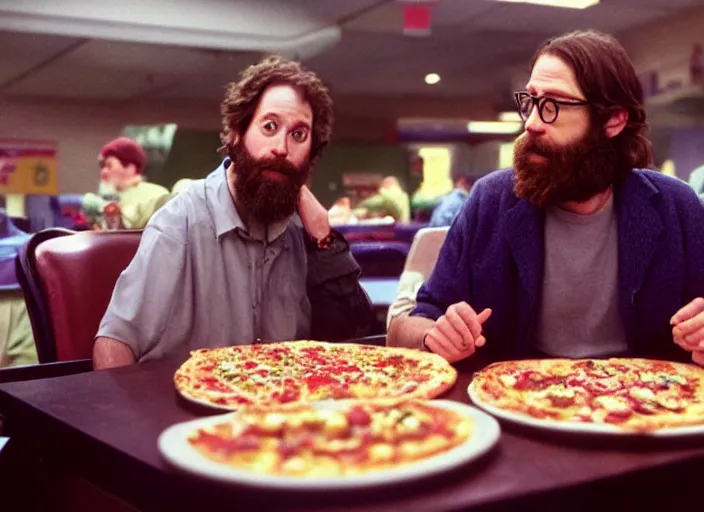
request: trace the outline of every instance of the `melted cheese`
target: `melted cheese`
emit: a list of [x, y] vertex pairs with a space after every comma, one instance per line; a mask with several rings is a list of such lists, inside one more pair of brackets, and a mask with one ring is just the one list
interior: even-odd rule
[[504, 386], [512, 388], [515, 384], [516, 384], [517, 380], [514, 376], [510, 375], [500, 375], [499, 378], [501, 382]]
[[656, 396], [654, 392], [651, 389], [643, 387], [634, 387], [630, 389], [629, 394], [634, 398], [641, 401], [651, 401], [655, 400]]
[[628, 403], [627, 403], [622, 399], [615, 397], [607, 395], [603, 395], [598, 397], [593, 400], [595, 404], [609, 412], [619, 413], [626, 412], [630, 411], [631, 409]]

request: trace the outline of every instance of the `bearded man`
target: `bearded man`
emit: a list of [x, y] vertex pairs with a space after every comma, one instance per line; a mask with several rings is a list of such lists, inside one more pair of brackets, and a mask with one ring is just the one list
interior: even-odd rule
[[476, 182], [463, 209], [452, 226], [431, 277], [419, 291], [415, 310], [391, 320], [387, 341], [389, 345], [415, 347], [438, 353], [451, 362], [467, 358], [479, 350], [490, 360], [538, 357], [650, 356], [671, 359], [690, 359], [704, 365], [704, 209], [695, 193], [686, 184], [645, 168], [652, 165], [651, 145], [648, 139], [642, 87], [623, 47], [611, 35], [581, 30], [546, 41], [534, 55], [527, 89], [514, 95], [526, 128], [515, 143], [514, 170], [497, 171]]
[[343, 236], [329, 227], [327, 212], [305, 185], [315, 162], [328, 142], [332, 131], [332, 102], [327, 89], [318, 77], [295, 62], [271, 56], [244, 71], [240, 81], [229, 85], [223, 105], [222, 149], [227, 155], [221, 166], [203, 180], [195, 181], [157, 212], [143, 234], [136, 256], [119, 278], [96, 337], [93, 354], [95, 369], [119, 366], [175, 355], [185, 357], [192, 349], [299, 339], [337, 340], [365, 335], [372, 320], [372, 307], [358, 280], [360, 271]]

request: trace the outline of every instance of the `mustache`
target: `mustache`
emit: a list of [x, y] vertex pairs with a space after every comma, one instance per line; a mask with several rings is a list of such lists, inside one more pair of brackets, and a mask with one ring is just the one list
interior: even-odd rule
[[523, 151], [528, 152], [534, 153], [541, 156], [548, 157], [548, 158], [554, 156], [558, 151], [545, 142], [538, 139], [530, 135], [526, 135], [523, 141], [523, 144], [521, 144]]
[[301, 170], [290, 162], [284, 157], [265, 157], [256, 160], [254, 164], [257, 173], [260, 173], [266, 170], [278, 172], [285, 175], [289, 178], [293, 179], [301, 174]]

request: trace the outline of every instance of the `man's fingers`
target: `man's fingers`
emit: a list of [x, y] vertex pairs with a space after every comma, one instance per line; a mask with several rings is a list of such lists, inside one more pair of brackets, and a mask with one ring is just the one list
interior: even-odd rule
[[477, 320], [480, 324], [484, 324], [492, 314], [492, 310], [489, 308], [487, 308], [477, 315]]
[[701, 366], [704, 366], [704, 351], [694, 351], [692, 354], [692, 360], [697, 364]]
[[485, 337], [482, 334], [475, 342], [475, 346], [477, 347], [481, 347], [485, 345], [486, 341]]
[[438, 319], [435, 324], [435, 329], [445, 338], [458, 350], [462, 350], [465, 344], [463, 338], [453, 327], [447, 319], [445, 315], [444, 315]]
[[695, 315], [687, 320], [683, 320], [674, 327], [674, 331], [683, 337], [687, 338], [686, 337], [693, 334], [698, 331], [704, 330], [704, 313], [700, 313]]
[[426, 332], [425, 343], [430, 351], [439, 355], [449, 361], [452, 362], [460, 359], [460, 354], [453, 344], [434, 328]]
[[683, 336], [683, 341], [690, 345], [695, 347], [700, 348], [700, 346], [704, 340], [704, 329], [700, 329], [690, 334]]
[[445, 316], [447, 320], [458, 334], [460, 335], [463, 341], [463, 345], [465, 346], [475, 340], [469, 328], [462, 318], [456, 310], [457, 309], [449, 308]]
[[448, 310], [453, 309], [458, 314], [469, 329], [472, 335], [472, 339], [475, 340], [481, 335], [481, 324], [477, 319], [477, 314], [466, 302], [463, 302], [452, 305]]
[[692, 318], [696, 315], [704, 310], [704, 298], [697, 298], [682, 308], [671, 318], [670, 323], [672, 325], [677, 325]]

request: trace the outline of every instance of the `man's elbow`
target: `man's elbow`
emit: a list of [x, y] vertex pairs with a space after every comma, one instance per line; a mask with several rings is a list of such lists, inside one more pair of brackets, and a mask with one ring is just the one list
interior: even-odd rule
[[131, 348], [126, 344], [120, 341], [106, 337], [99, 337], [94, 341], [93, 354], [93, 366], [95, 370], [106, 369], [134, 364], [136, 360]]

